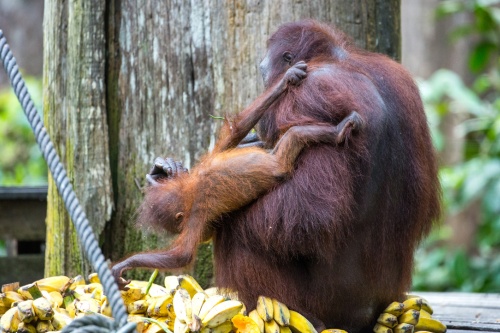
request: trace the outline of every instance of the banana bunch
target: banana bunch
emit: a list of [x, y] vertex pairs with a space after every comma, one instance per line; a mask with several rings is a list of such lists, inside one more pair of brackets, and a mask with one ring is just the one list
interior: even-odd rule
[[407, 295], [407, 299], [403, 302], [394, 302], [389, 305], [378, 318], [377, 323], [373, 329], [373, 333], [416, 333], [420, 332], [445, 333], [447, 329], [445, 325], [436, 319], [432, 318], [433, 310], [429, 304], [425, 299], [415, 295]]
[[249, 320], [243, 316], [238, 316], [233, 319], [233, 325], [237, 328], [237, 332], [246, 333], [317, 333], [313, 325], [303, 316], [297, 312], [288, 309], [288, 307], [284, 304], [275, 299], [263, 296], [259, 296], [257, 302], [256, 309], [252, 310], [248, 315]]
[[60, 330], [72, 320], [67, 312], [63, 307], [63, 300], [62, 291], [71, 287], [70, 278], [63, 276], [57, 276], [39, 280], [34, 283], [20, 287], [18, 283], [3, 285], [0, 297], [0, 332], [9, 333], [13, 332], [28, 333], [46, 332]]

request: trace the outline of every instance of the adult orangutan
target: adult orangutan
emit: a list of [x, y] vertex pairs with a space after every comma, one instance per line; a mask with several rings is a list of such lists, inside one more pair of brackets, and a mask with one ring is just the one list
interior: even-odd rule
[[250, 204], [222, 216], [213, 228], [214, 250], [217, 286], [236, 290], [248, 309], [254, 308], [258, 295], [273, 297], [304, 314], [319, 328], [332, 327], [345, 329], [352, 333], [370, 330], [379, 312], [392, 301], [399, 299], [410, 288], [414, 249], [439, 215], [439, 187], [436, 162], [427, 124], [418, 90], [410, 76], [399, 64], [384, 56], [359, 49], [341, 32], [323, 24], [309, 20], [282, 25], [269, 39], [267, 53], [260, 66], [267, 91], [272, 90], [289, 68], [302, 61], [307, 63], [307, 78], [267, 107], [258, 124], [257, 133], [266, 148], [273, 148], [283, 134], [292, 127], [314, 124], [338, 125], [354, 111], [363, 119], [364, 129], [341, 145], [321, 142], [306, 148], [296, 159], [295, 168], [288, 178]]

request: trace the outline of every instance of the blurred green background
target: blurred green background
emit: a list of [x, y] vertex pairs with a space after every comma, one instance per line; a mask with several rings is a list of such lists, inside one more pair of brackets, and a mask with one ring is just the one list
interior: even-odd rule
[[[467, 40], [466, 60], [469, 71], [467, 79], [450, 70], [440, 69], [424, 80], [418, 80], [433, 136], [435, 146], [440, 156], [453, 148], [459, 152], [452, 163], [442, 160], [440, 171], [443, 196], [443, 219], [417, 251], [413, 290], [491, 292], [500, 292], [500, 0], [451, 0], [441, 2], [433, 11], [433, 20], [444, 20], [464, 15], [467, 19], [456, 25], [447, 37], [451, 44]], [[0, 92], [0, 186], [46, 185], [47, 179], [47, 168], [33, 137], [31, 130], [15, 97], [7, 85]], [[42, 93], [41, 78], [27, 77], [28, 87], [40, 111]], [[5, 250], [0, 242], [0, 256], [5, 255]], [[454, 127], [449, 131], [450, 124]]]

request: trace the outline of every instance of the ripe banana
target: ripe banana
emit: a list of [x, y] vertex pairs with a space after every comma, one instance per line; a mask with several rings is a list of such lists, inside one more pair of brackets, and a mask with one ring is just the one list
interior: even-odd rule
[[[280, 328], [280, 333], [292, 333], [291, 329], [289, 328], [291, 327], [285, 326], [287, 327], [283, 326], [281, 327]], [[340, 332], [343, 333], [345, 332]], [[325, 331], [327, 331], [326, 329]], [[346, 331], [345, 333], [347, 333]]]
[[179, 280], [177, 276], [173, 275], [165, 277], [164, 281], [164, 285], [168, 292], [172, 294], [176, 293], [175, 292], [180, 286]]
[[21, 323], [21, 320], [19, 316], [18, 309], [17, 307], [14, 307], [10, 309], [0, 318], [0, 326], [1, 332], [8, 333], [13, 333], [17, 332], [19, 324]]
[[264, 333], [264, 321], [257, 312], [257, 310], [255, 309], [251, 311], [248, 316], [256, 323], [259, 329], [260, 333]]
[[229, 300], [218, 304], [213, 307], [202, 320], [202, 325], [209, 327], [215, 327], [229, 320], [237, 314], [242, 309], [243, 305], [240, 301]]
[[99, 277], [97, 273], [91, 273], [90, 275], [89, 273], [88, 279], [90, 283], [98, 283], [100, 284], [101, 282]]
[[172, 297], [169, 293], [169, 295], [153, 298], [149, 298], [149, 305], [147, 308], [147, 315], [151, 317], [169, 317], [173, 319], [176, 318], [172, 308], [173, 307], [172, 302]]
[[101, 306], [100, 302], [94, 299], [90, 298], [86, 299], [78, 300], [75, 303], [75, 307], [77, 311], [77, 313], [89, 314], [100, 313], [101, 311]]
[[188, 325], [177, 318], [176, 318], [174, 322], [174, 332], [172, 333], [187, 333], [189, 332]]
[[[51, 322], [55, 330], [61, 330], [70, 323], [71, 323], [72, 319], [66, 312], [62, 311], [55, 311], [52, 319]], [[57, 309], [60, 310], [64, 310], [62, 309]]]
[[192, 311], [193, 315], [199, 316], [200, 314], [201, 309], [204, 303], [208, 297], [205, 292], [201, 291], [203, 292], [197, 292], [192, 298]]
[[422, 299], [420, 298], [412, 298], [405, 300], [403, 303], [404, 307], [403, 308], [403, 313], [409, 310], [415, 310], [420, 311], [422, 306]]
[[37, 317], [41, 320], [50, 320], [54, 317], [54, 312], [50, 303], [46, 298], [42, 297], [34, 300], [33, 301], [33, 308]]
[[401, 315], [404, 311], [403, 312], [404, 306], [404, 304], [399, 302], [393, 302], [382, 312], [387, 313], [397, 316], [395, 317], [397, 317]]
[[443, 333], [447, 331], [446, 325], [435, 319], [421, 317], [418, 322], [414, 329], [417, 331], [428, 331], [436, 333]]
[[47, 321], [39, 320], [36, 325], [36, 331], [39, 333], [45, 333], [47, 332], [54, 331], [54, 328], [51, 322], [49, 321]]
[[1, 300], [4, 306], [9, 308], [11, 307], [13, 303], [20, 302], [25, 300], [25, 298], [23, 297], [15, 291], [7, 291], [1, 294], [0, 295], [0, 302]]
[[192, 304], [190, 294], [184, 288], [179, 288], [175, 293], [173, 297], [173, 305], [174, 311], [176, 315], [176, 319], [180, 320], [180, 321], [189, 325], [192, 321]]
[[200, 331], [200, 333], [229, 333], [233, 332], [233, 325], [231, 321], [227, 321], [215, 327], [202, 327]]
[[400, 316], [398, 318], [398, 322], [401, 323], [405, 323], [413, 325], [416, 325], [419, 320], [420, 316], [420, 311], [414, 310], [408, 310]]
[[18, 314], [21, 321], [28, 323], [35, 319], [35, 313], [33, 307], [33, 300], [27, 300], [25, 301], [19, 302], [17, 305], [18, 310]]
[[267, 322], [273, 319], [274, 310], [273, 305], [272, 299], [264, 296], [259, 296], [257, 302], [256, 309], [258, 313], [265, 322]]
[[36, 328], [32, 325], [28, 323], [22, 322], [21, 322], [18, 327], [17, 333], [37, 333]]
[[373, 332], [376, 333], [393, 333], [393, 329], [387, 326], [383, 325], [379, 323], [378, 323], [374, 325]]
[[209, 296], [205, 301], [201, 308], [200, 312], [198, 317], [202, 320], [203, 320], [211, 309], [218, 304], [222, 303], [225, 299], [222, 295], [212, 295], [214, 296]]
[[148, 309], [149, 304], [147, 300], [139, 300], [127, 304], [127, 312], [130, 314], [145, 314]]
[[395, 315], [388, 313], [384, 312], [378, 317], [377, 322], [380, 324], [388, 327], [391, 328], [395, 327], [398, 323], [398, 317], [395, 316]]
[[276, 321], [272, 319], [272, 320], [269, 321], [264, 323], [264, 332], [267, 333], [280, 333], [280, 327]]
[[394, 328], [394, 333], [413, 333], [414, 331], [415, 326], [411, 324], [403, 323], [401, 323]]
[[421, 300], [421, 308], [426, 311], [432, 315], [433, 314], [433, 310], [429, 303], [426, 299], [419, 296], [418, 295], [408, 294], [407, 297], [407, 299], [416, 298]]
[[314, 327], [304, 316], [297, 312], [292, 310], [290, 310], [290, 321], [289, 326], [293, 333], [317, 333], [316, 329]]
[[273, 317], [276, 322], [281, 326], [287, 326], [289, 325], [290, 317], [290, 313], [288, 307], [284, 304], [280, 302], [275, 299], [272, 299], [273, 305]]
[[55, 291], [61, 292], [63, 288], [67, 286], [67, 285], [70, 280], [68, 277], [64, 276], [55, 276], [53, 277], [49, 277], [42, 279], [39, 280], [35, 282], [40, 290], [42, 291], [44, 290], [48, 292]]
[[179, 275], [178, 278], [179, 283], [180, 287], [184, 289], [189, 293], [190, 297], [193, 297], [196, 293], [204, 291], [203, 290], [203, 289], [193, 277], [189, 275], [185, 274], [183, 275]]
[[427, 311], [423, 309], [420, 312], [420, 318], [432, 318], [431, 312], [430, 314], [428, 311]]

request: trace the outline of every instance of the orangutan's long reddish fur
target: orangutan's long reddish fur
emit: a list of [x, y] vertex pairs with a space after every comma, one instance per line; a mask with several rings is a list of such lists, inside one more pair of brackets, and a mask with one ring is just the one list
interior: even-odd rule
[[282, 130], [296, 124], [322, 122], [336, 124], [352, 110], [356, 110], [367, 122], [361, 134], [349, 142], [349, 149], [332, 145], [314, 146], [302, 153], [291, 178], [247, 207], [224, 217], [214, 235], [215, 274], [217, 286], [236, 290], [249, 309], [253, 308], [259, 295], [274, 297], [296, 310], [317, 318], [328, 327], [342, 328], [352, 333], [371, 330], [377, 315], [391, 302], [399, 299], [410, 289], [414, 250], [440, 213], [437, 165], [419, 92], [408, 72], [388, 57], [359, 49], [341, 32], [311, 20], [282, 25], [269, 39], [268, 50], [273, 69], [270, 84], [287, 68], [278, 60], [286, 49], [295, 55], [294, 61], [305, 60], [308, 64], [308, 77], [300, 87], [272, 106], [259, 122], [258, 132], [269, 147], [273, 146]]

